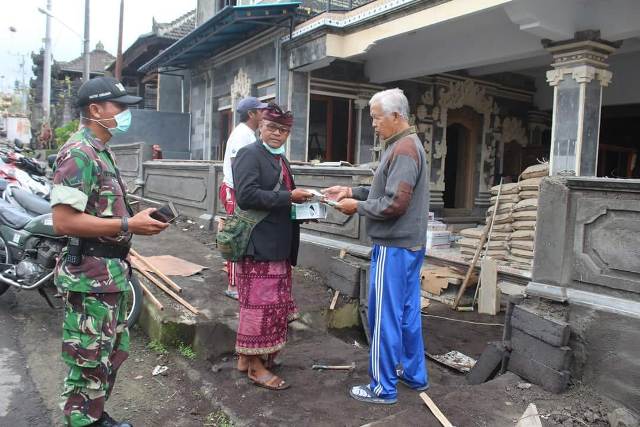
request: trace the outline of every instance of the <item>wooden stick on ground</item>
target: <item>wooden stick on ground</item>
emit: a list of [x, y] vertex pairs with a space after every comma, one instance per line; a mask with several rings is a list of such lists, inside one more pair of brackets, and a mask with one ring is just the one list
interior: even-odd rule
[[334, 296], [330, 305], [329, 310], [334, 310], [337, 302], [338, 297], [340, 293], [340, 291], [338, 290], [336, 290]]
[[134, 249], [130, 249], [130, 254], [135, 257], [145, 266], [168, 284], [172, 288], [177, 292], [182, 292], [182, 288], [179, 286], [167, 276], [145, 259], [138, 253]]
[[420, 396], [424, 402], [433, 414], [436, 417], [443, 427], [454, 427], [452, 423], [448, 420], [429, 396], [425, 392], [421, 392]]
[[138, 258], [133, 257], [131, 260], [133, 267], [137, 269], [140, 273], [178, 302], [190, 311], [195, 314], [199, 314], [198, 309], [194, 307], [181, 297], [169, 288], [148, 272], [142, 268], [138, 262]]
[[139, 283], [142, 289], [144, 294], [148, 297], [159, 310], [164, 310], [164, 306], [160, 302], [149, 290], [143, 283]]
[[487, 229], [482, 234], [479, 243], [478, 247], [476, 249], [474, 256], [459, 290], [454, 302], [453, 307], [456, 310], [462, 297], [468, 286], [477, 263], [481, 252], [487, 237]]
[[[483, 261], [486, 257], [486, 255], [490, 248], [490, 246], [493, 230], [496, 215], [499, 208], [500, 203], [500, 199], [502, 188], [503, 182], [503, 178], [501, 178], [500, 181], [496, 202], [494, 206], [494, 210], [491, 221], [489, 225], [489, 230], [487, 239], [486, 248], [482, 257]], [[472, 303], [472, 307], [475, 306], [478, 296], [481, 285], [482, 279], [482, 275], [479, 275], [478, 281]]]
[[[482, 233], [480, 241], [468, 270], [454, 302], [453, 308], [457, 309], [461, 298], [469, 285], [470, 279], [482, 252], [487, 236], [489, 236], [489, 240], [493, 230], [494, 220], [496, 216], [499, 204], [499, 198], [501, 194], [502, 184], [502, 177], [501, 179], [498, 194], [491, 221]], [[472, 307], [475, 303], [477, 292], [480, 286], [480, 278], [479, 276], [474, 297]], [[487, 252], [489, 249], [489, 244], [487, 244]]]

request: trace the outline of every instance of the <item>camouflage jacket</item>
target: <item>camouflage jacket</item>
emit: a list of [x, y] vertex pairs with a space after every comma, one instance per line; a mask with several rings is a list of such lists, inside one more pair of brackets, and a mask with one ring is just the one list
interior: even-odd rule
[[[126, 199], [126, 188], [121, 180], [110, 148], [93, 135], [89, 128], [83, 128], [73, 134], [59, 152], [54, 168], [53, 190], [51, 196], [51, 205], [66, 204], [79, 211], [101, 218], [115, 218], [130, 216]], [[64, 289], [77, 292], [96, 293], [121, 292], [128, 289], [127, 285], [129, 270], [127, 263], [119, 259], [103, 258], [84, 256], [81, 264], [76, 266], [67, 263], [64, 256], [59, 260], [55, 273], [57, 284]], [[131, 238], [131, 233], [122, 233], [116, 236], [107, 236], [98, 238], [101, 242], [126, 245]]]

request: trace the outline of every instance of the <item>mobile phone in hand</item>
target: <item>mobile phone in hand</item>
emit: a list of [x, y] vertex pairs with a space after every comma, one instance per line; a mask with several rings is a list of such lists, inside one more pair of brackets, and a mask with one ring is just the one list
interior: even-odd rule
[[173, 203], [169, 202], [150, 214], [150, 217], [158, 221], [165, 223], [170, 223], [178, 217], [178, 213], [173, 204]]

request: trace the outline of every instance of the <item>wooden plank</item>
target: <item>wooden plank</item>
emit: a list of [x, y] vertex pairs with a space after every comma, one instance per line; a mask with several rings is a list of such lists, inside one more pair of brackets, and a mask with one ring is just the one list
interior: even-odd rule
[[142, 288], [143, 292], [152, 302], [159, 310], [163, 311], [164, 307], [160, 301], [155, 297], [143, 283], [139, 282], [141, 288]]
[[336, 290], [333, 298], [330, 305], [329, 310], [334, 310], [337, 302], [338, 296], [339, 298], [340, 291], [338, 290]]
[[515, 427], [542, 427], [541, 419], [540, 419], [536, 405], [532, 402], [527, 408], [523, 414], [519, 419]]
[[485, 314], [496, 315], [500, 310], [500, 293], [497, 287], [497, 263], [492, 257], [486, 257], [481, 261], [480, 282], [478, 305], [478, 313]]
[[448, 420], [429, 396], [424, 392], [420, 393], [421, 398], [433, 414], [436, 417], [443, 427], [454, 427], [452, 423]]
[[131, 265], [135, 268], [144, 276], [166, 293], [194, 314], [199, 314], [198, 309], [193, 306], [156, 278], [152, 275], [143, 269], [138, 262], [136, 257], [131, 257]]
[[182, 292], [182, 288], [179, 286], [171, 279], [163, 273], [160, 270], [150, 263], [143, 257], [132, 248], [131, 247], [130, 252], [131, 256], [137, 258], [140, 262], [140, 263], [144, 265], [150, 270], [167, 283], [174, 291], [178, 292]]
[[484, 231], [482, 235], [478, 246], [475, 253], [472, 261], [468, 269], [463, 282], [455, 299], [453, 306], [454, 310], [458, 306], [461, 299], [470, 283], [471, 277], [479, 258], [487, 236], [487, 231]]

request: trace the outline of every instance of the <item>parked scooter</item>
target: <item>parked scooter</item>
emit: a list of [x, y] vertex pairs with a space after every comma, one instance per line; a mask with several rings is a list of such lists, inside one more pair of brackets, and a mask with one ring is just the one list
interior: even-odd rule
[[[55, 308], [44, 287], [53, 285], [53, 272], [56, 262], [67, 242], [67, 236], [57, 236], [53, 228], [52, 213], [47, 213], [33, 217], [22, 207], [13, 205], [0, 198], [0, 296], [11, 286], [21, 290], [37, 290], [45, 299], [51, 308]], [[136, 322], [140, 314], [142, 306], [142, 291], [136, 275], [132, 273], [129, 285], [131, 291], [127, 316], [127, 323], [130, 327]], [[0, 180], [0, 190], [6, 191], [6, 181]]]

